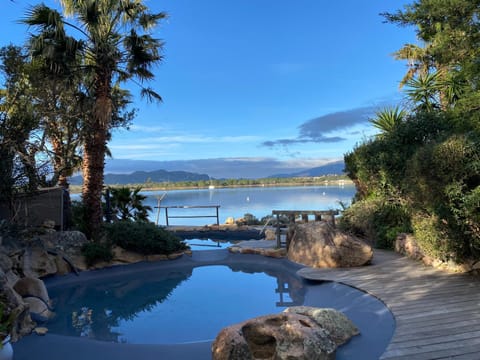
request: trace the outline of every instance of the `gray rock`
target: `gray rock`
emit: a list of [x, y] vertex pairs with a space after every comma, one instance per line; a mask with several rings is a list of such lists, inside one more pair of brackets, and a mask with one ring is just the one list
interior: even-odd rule
[[55, 314], [50, 310], [48, 304], [39, 298], [33, 297], [25, 297], [23, 299], [26, 304], [28, 304], [31, 318], [37, 322], [45, 322], [54, 317]]
[[339, 346], [347, 342], [352, 337], [360, 333], [357, 327], [343, 313], [334, 309], [326, 308], [317, 308], [305, 306], [298, 306], [285, 309], [284, 312], [304, 315], [311, 318], [321, 327], [329, 333], [329, 338], [335, 342]]
[[41, 248], [27, 248], [25, 251], [21, 260], [21, 267], [25, 276], [41, 278], [46, 276], [53, 275], [57, 273], [57, 268], [54, 257], [50, 256], [47, 251]]
[[235, 360], [239, 359], [246, 360], [262, 359], [295, 360], [330, 360], [335, 358], [336, 343], [329, 338], [329, 333], [315, 322], [312, 318], [301, 314], [291, 313], [282, 313], [278, 314], [262, 316], [222, 329], [212, 344], [212, 356], [214, 360]]
[[355, 237], [344, 233], [334, 227], [330, 223], [324, 222], [310, 222], [303, 224], [298, 224], [294, 227], [288, 250], [288, 259], [292, 261], [312, 267], [323, 268], [332, 268], [361, 266], [370, 263], [373, 256], [373, 251], [370, 245]]
[[81, 252], [82, 247], [89, 242], [85, 235], [81, 232], [77, 231], [62, 231], [44, 235], [43, 234], [42, 238], [45, 248], [51, 249], [59, 252], [64, 253], [68, 256], [78, 256]]
[[50, 299], [49, 298], [48, 292], [43, 281], [37, 278], [26, 277], [16, 281], [18, 282], [14, 285], [14, 289], [21, 297], [35, 297], [40, 299], [46, 303], [49, 303]]

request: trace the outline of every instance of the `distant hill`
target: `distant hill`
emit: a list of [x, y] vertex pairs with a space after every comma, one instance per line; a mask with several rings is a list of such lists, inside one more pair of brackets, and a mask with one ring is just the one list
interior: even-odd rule
[[343, 160], [334, 162], [328, 163], [319, 167], [309, 169], [299, 172], [284, 174], [278, 174], [270, 176], [268, 177], [272, 178], [280, 178], [303, 177], [315, 177], [327, 175], [343, 175], [344, 173], [345, 164]]
[[[104, 183], [107, 184], [142, 184], [148, 181], [155, 182], [169, 182], [192, 181], [208, 180], [211, 178], [207, 175], [182, 171], [175, 171], [158, 170], [154, 171], [138, 171], [128, 174], [113, 174], [111, 173], [105, 174]], [[81, 185], [83, 181], [82, 176], [75, 176], [70, 179], [70, 184], [75, 185]]]

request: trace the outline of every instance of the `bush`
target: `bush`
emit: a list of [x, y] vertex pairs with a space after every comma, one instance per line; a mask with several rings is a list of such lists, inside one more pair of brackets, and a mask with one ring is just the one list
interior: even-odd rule
[[372, 243], [378, 248], [392, 249], [396, 238], [399, 233], [406, 232], [411, 232], [409, 211], [407, 207], [398, 202], [380, 197], [372, 197], [357, 202], [343, 211], [342, 215], [339, 221], [339, 227], [343, 230], [363, 238]]
[[430, 215], [422, 213], [419, 213], [412, 217], [412, 224], [415, 238], [423, 252], [427, 255], [431, 257], [445, 261], [456, 259], [456, 255], [451, 246], [453, 242], [448, 237], [445, 227], [436, 215]]
[[237, 220], [237, 225], [262, 225], [262, 222], [252, 214], [248, 213], [245, 213], [243, 217], [238, 221]]
[[113, 259], [113, 255], [111, 247], [109, 244], [103, 244], [95, 242], [91, 242], [84, 245], [82, 249], [82, 253], [85, 258], [87, 265], [90, 266], [94, 265], [96, 263], [103, 261], [108, 262]]
[[107, 239], [111, 243], [127, 250], [132, 251], [146, 255], [151, 254], [169, 254], [188, 249], [188, 247], [182, 240], [166, 230], [157, 226], [153, 223], [121, 221], [114, 223], [105, 225]]

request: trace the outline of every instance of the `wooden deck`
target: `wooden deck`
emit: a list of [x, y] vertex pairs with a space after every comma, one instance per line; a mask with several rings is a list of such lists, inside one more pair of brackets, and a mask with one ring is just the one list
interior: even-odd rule
[[372, 266], [347, 269], [318, 269], [304, 268], [299, 271], [299, 275], [312, 280], [332, 280], [357, 287], [379, 298], [390, 308], [396, 319], [396, 328], [392, 340], [380, 359], [406, 359], [413, 360], [436, 359], [467, 359], [471, 360], [480, 359], [480, 277], [462, 274], [450, 274], [425, 266], [420, 263], [391, 252], [376, 250]]

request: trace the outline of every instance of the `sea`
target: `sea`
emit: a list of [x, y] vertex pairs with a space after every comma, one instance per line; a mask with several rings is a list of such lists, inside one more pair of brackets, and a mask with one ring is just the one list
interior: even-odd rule
[[168, 225], [192, 225], [199, 226], [217, 223], [217, 208], [218, 210], [218, 220], [221, 225], [229, 218], [238, 219], [249, 213], [259, 219], [272, 214], [272, 210], [341, 210], [343, 205], [349, 205], [356, 191], [354, 185], [331, 185], [329, 186], [303, 186], [218, 188], [185, 190], [155, 191], [146, 191], [142, 193], [147, 196], [143, 204], [151, 206], [152, 210], [149, 214], [149, 219], [159, 225], [167, 225], [167, 212], [168, 214]]

